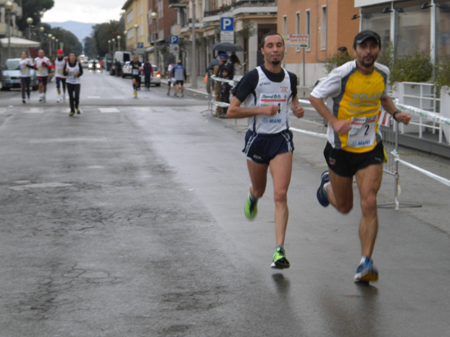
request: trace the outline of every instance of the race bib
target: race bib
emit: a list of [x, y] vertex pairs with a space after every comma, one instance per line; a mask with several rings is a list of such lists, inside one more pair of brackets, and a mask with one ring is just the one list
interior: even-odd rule
[[375, 137], [375, 128], [377, 116], [373, 116], [371, 117], [358, 117], [352, 118], [351, 129], [348, 134], [347, 146], [354, 148], [366, 147], [370, 147], [374, 145]]
[[279, 114], [286, 104], [287, 95], [285, 94], [261, 94], [259, 97], [260, 105], [263, 106], [274, 105], [278, 105], [278, 110], [277, 114]]
[[135, 75], [139, 75], [139, 69], [133, 68], [132, 70], [132, 74]]
[[58, 69], [57, 73], [60, 75], [64, 74], [63, 73], [62, 69]]

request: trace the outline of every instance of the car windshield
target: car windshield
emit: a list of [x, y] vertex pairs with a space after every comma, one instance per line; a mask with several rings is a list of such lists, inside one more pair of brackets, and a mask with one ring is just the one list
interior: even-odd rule
[[18, 65], [19, 65], [19, 61], [17, 60], [7, 60], [5, 64], [5, 68], [3, 69], [8, 70], [13, 70], [17, 69]]

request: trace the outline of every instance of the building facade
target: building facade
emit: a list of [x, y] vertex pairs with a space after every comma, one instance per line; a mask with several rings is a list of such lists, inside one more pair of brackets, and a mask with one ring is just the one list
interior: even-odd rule
[[[281, 34], [304, 34], [309, 35], [309, 45], [303, 52], [302, 48], [288, 48], [285, 61], [287, 69], [298, 75], [300, 86], [311, 87], [316, 80], [326, 75], [326, 72], [323, 65], [324, 60], [336, 54], [339, 47], [346, 47], [351, 54], [354, 36], [359, 32], [359, 20], [352, 20], [352, 15], [359, 12], [355, 9], [353, 1], [343, 0], [304, 0], [300, 1], [292, 0], [285, 0], [283, 1], [278, 1], [278, 8], [277, 31]], [[305, 73], [303, 73], [303, 62], [305, 62]]]
[[[125, 12], [124, 16], [125, 20], [125, 29], [127, 33], [125, 36], [126, 44], [126, 50], [135, 53], [139, 53], [144, 59], [145, 49], [150, 47], [148, 29], [148, 0], [127, 0], [124, 4], [122, 8]], [[138, 43], [142, 44], [143, 48], [138, 48]]]
[[170, 4], [174, 1], [167, 0], [148, 0], [148, 29], [150, 46], [146, 50], [147, 55], [153, 64], [157, 65], [159, 71], [164, 75], [169, 58], [173, 58], [175, 57], [170, 55], [169, 44], [169, 35], [179, 35], [175, 28], [177, 25], [177, 13], [186, 6], [182, 6], [180, 10]]
[[439, 58], [448, 56], [450, 51], [450, 1], [446, 0], [440, 0], [426, 1], [422, 0], [392, 1], [370, 0], [355, 0], [355, 7], [359, 8], [359, 12], [361, 23], [361, 29], [371, 29], [377, 31], [380, 35], [385, 46], [392, 42], [394, 56], [399, 56], [411, 53], [417, 51], [424, 53], [429, 54], [433, 63], [436, 63]]
[[[187, 66], [188, 75], [190, 75], [192, 58], [195, 57], [197, 76], [204, 75], [207, 67], [213, 58], [217, 56], [217, 52], [210, 49], [213, 45], [220, 42], [220, 20], [224, 17], [234, 17], [234, 42], [243, 47], [244, 51], [236, 52], [241, 64], [235, 67], [236, 74], [242, 74], [262, 63], [262, 57], [259, 51], [258, 43], [261, 36], [270, 31], [275, 31], [277, 27], [277, 4], [278, 0], [240, 1], [214, 0], [170, 0], [171, 6], [182, 6], [177, 8], [177, 25], [180, 37], [183, 44], [181, 48], [183, 61]], [[192, 47], [192, 20], [194, 23], [196, 46], [195, 51], [191, 53]]]

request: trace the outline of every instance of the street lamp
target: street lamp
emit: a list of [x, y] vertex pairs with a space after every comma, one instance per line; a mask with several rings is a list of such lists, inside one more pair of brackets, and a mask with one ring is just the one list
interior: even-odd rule
[[49, 51], [49, 55], [53, 54], [52, 53], [52, 34], [49, 34], [47, 35], [48, 39]]
[[120, 44], [121, 37], [119, 34], [117, 37], [118, 46], [118, 50], [120, 50], [121, 49]]
[[[56, 50], [56, 46], [55, 43], [56, 37], [54, 36], [52, 36], [52, 38], [51, 42], [54, 49]], [[51, 58], [52, 56], [52, 54], [50, 53]]]
[[156, 62], [157, 67], [159, 67], [159, 55], [156, 44], [157, 38], [157, 21], [158, 15], [156, 12], [152, 12], [150, 15], [153, 21], [153, 28], [154, 38], [152, 39], [154, 43], [154, 50], [156, 58], [155, 60]]
[[139, 26], [136, 24], [134, 25], [135, 33], [135, 43], [136, 41], [135, 46], [136, 50], [137, 49], [138, 37], [138, 30]]
[[11, 12], [13, 8], [13, 4], [11, 1], [7, 1], [5, 4], [5, 8], [8, 13], [8, 58], [11, 58], [11, 18]]
[[31, 26], [33, 22], [33, 20], [30, 16], [26, 21], [29, 27], [29, 38], [31, 41]]
[[58, 46], [59, 42], [59, 39], [56, 39], [55, 42], [56, 42], [55, 49], [59, 49], [59, 44]]
[[111, 56], [111, 40], [109, 40], [107, 41], [108, 45], [108, 52]]
[[115, 45], [115, 39], [113, 38], [111, 39], [112, 45], [112, 53], [114, 53]]

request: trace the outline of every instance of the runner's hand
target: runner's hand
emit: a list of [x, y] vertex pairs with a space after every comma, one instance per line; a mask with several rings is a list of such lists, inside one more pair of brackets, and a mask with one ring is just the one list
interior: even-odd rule
[[262, 114], [270, 116], [273, 116], [278, 112], [279, 106], [275, 105], [268, 105], [263, 107], [263, 110]]
[[343, 120], [335, 119], [331, 122], [330, 123], [331, 125], [336, 132], [340, 135], [344, 135], [348, 133], [351, 129], [351, 120]]
[[301, 118], [304, 117], [304, 111], [303, 107], [299, 106], [301, 105], [297, 105], [293, 107], [292, 110], [294, 114], [297, 118]]
[[406, 125], [408, 125], [411, 119], [411, 115], [408, 113], [404, 112], [400, 112], [396, 114], [395, 117], [397, 121], [402, 123]]

